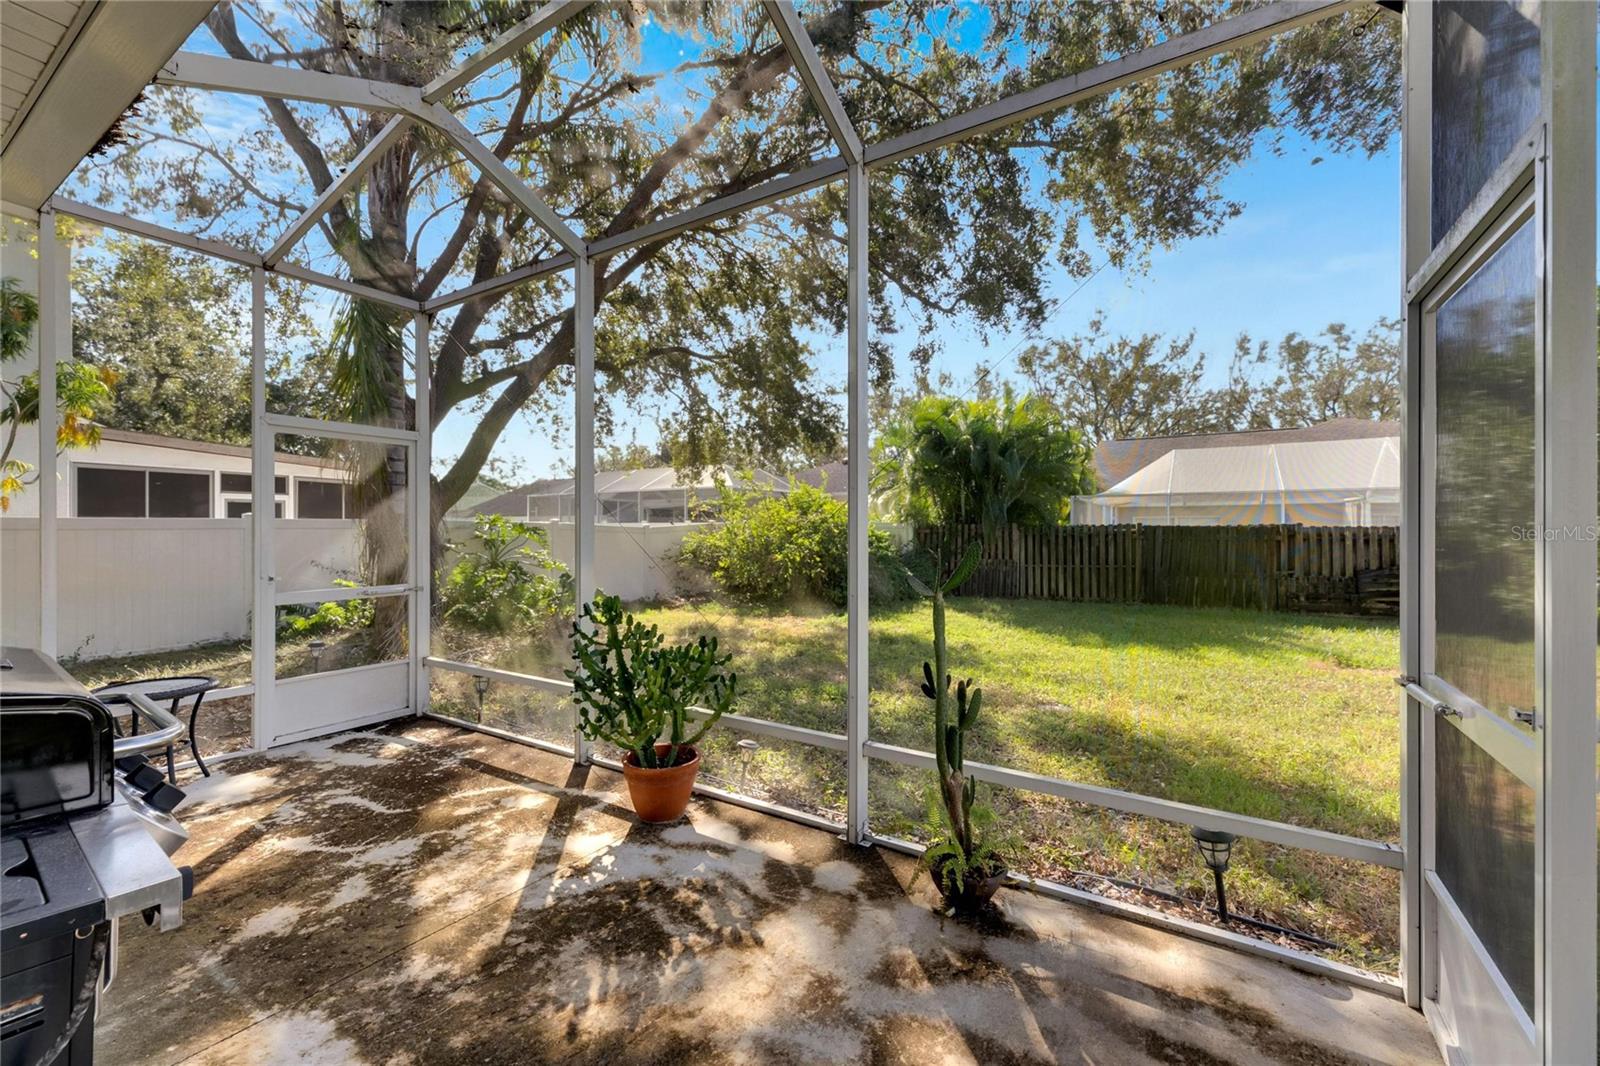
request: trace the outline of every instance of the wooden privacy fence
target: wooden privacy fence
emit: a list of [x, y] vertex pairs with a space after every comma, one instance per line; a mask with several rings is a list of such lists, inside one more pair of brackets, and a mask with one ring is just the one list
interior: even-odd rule
[[948, 561], [959, 557], [975, 538], [984, 543], [978, 569], [957, 594], [1015, 598], [1141, 603], [1376, 614], [1398, 613], [1398, 531], [1396, 527], [1254, 526], [1011, 526], [985, 538], [979, 526], [918, 527], [917, 543]]

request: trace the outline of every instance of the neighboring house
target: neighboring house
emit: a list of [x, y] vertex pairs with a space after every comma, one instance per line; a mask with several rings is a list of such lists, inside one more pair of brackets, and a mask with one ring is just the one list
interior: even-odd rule
[[808, 469], [797, 472], [794, 476], [794, 480], [812, 487], [824, 489], [832, 498], [843, 501], [848, 497], [848, 460], [838, 460], [824, 463]]
[[[787, 482], [779, 476], [760, 470], [750, 477], [732, 467], [709, 468], [696, 477], [685, 477], [669, 466], [625, 471], [597, 471], [595, 477], [598, 522], [616, 524], [685, 522], [700, 510], [700, 505], [715, 502], [723, 484], [738, 489], [755, 489], [776, 494], [787, 492]], [[540, 522], [573, 522], [575, 514], [575, 486], [571, 477], [535, 481], [485, 501], [474, 509], [477, 513], [505, 515]]]
[[[61, 486], [58, 496], [58, 516], [83, 518], [238, 518], [252, 511], [251, 448], [103, 428], [99, 446], [63, 452], [59, 462]], [[277, 518], [353, 518], [348, 475], [335, 461], [278, 453], [275, 458], [274, 500]], [[37, 509], [37, 493], [23, 495], [13, 513], [20, 516], [37, 512], [24, 510], [28, 503]]]
[[1400, 506], [1399, 423], [1341, 419], [1302, 429], [1182, 436], [1105, 442], [1096, 449], [1096, 472], [1106, 490], [1073, 499], [1072, 524], [1236, 525], [1286, 523], [1313, 525], [1397, 525]]
[[483, 505], [507, 492], [503, 486], [492, 485], [480, 478], [475, 480], [461, 497], [446, 513], [447, 520], [458, 520], [469, 521], [478, 513]]

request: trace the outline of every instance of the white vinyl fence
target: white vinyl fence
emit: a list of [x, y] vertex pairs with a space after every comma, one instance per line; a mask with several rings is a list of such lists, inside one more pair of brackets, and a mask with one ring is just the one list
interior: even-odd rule
[[[214, 641], [248, 638], [251, 607], [251, 532], [249, 519], [132, 519], [63, 518], [58, 520], [59, 646], [62, 655], [92, 658], [176, 649]], [[359, 548], [358, 523], [352, 520], [278, 519], [275, 537], [278, 578], [289, 587], [327, 587], [339, 578], [356, 576]], [[39, 618], [37, 518], [7, 518], [0, 522], [0, 636], [6, 644], [35, 644]]]
[[[251, 532], [249, 519], [133, 519], [59, 518], [59, 645], [62, 655], [92, 658], [170, 650], [204, 643], [249, 637], [251, 602]], [[701, 587], [701, 577], [678, 566], [676, 555], [684, 536], [701, 526], [693, 524], [604, 525], [596, 528], [597, 586], [629, 600], [664, 598]], [[273, 539], [281, 588], [323, 588], [356, 575], [359, 551], [358, 522], [348, 520], [280, 519]], [[38, 519], [19, 517], [0, 519], [0, 643], [30, 645], [36, 642], [39, 622]], [[551, 554], [571, 571], [573, 563], [573, 525], [553, 523], [548, 526]], [[451, 522], [449, 534], [458, 545], [471, 545], [470, 525]]]
[[[684, 537], [707, 526], [702, 523], [597, 523], [595, 529], [595, 572], [597, 589], [630, 601], [659, 599], [705, 589], [705, 580], [702, 574], [679, 565], [676, 558]], [[571, 573], [573, 569], [575, 525], [569, 522], [530, 522], [548, 532], [550, 554]], [[457, 548], [470, 550], [473, 543], [471, 520], [450, 519], [447, 523], [448, 537]]]

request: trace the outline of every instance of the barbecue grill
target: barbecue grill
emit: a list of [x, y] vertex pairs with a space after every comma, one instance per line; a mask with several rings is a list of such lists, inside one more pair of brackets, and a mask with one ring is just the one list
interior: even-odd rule
[[170, 859], [188, 836], [172, 812], [184, 795], [145, 759], [145, 752], [164, 749], [183, 734], [184, 726], [167, 711], [136, 692], [125, 697], [130, 709], [151, 727], [137, 736], [115, 737], [112, 711], [47, 657], [28, 649], [0, 648], [0, 862], [4, 871], [0, 896], [0, 1066], [79, 1066], [92, 1062], [94, 1018], [99, 995], [115, 976], [118, 922], [135, 913], [166, 931], [181, 925], [183, 902], [192, 890], [192, 873]]

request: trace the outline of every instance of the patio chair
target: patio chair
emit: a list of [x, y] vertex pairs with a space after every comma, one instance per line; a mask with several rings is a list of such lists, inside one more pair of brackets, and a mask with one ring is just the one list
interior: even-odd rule
[[[190, 708], [186, 740], [178, 743], [186, 743], [198, 767], [205, 777], [211, 776], [199, 750], [196, 737], [198, 715], [206, 693], [218, 687], [218, 679], [203, 675], [179, 676], [121, 681], [96, 688], [93, 692], [105, 702], [127, 702], [128, 695], [139, 694], [155, 702], [169, 701], [169, 708], [174, 717], [180, 717], [180, 702], [192, 696], [193, 702]], [[175, 783], [175, 743], [166, 746], [167, 779]], [[139, 715], [130, 713], [130, 728], [133, 735], [139, 732]]]

